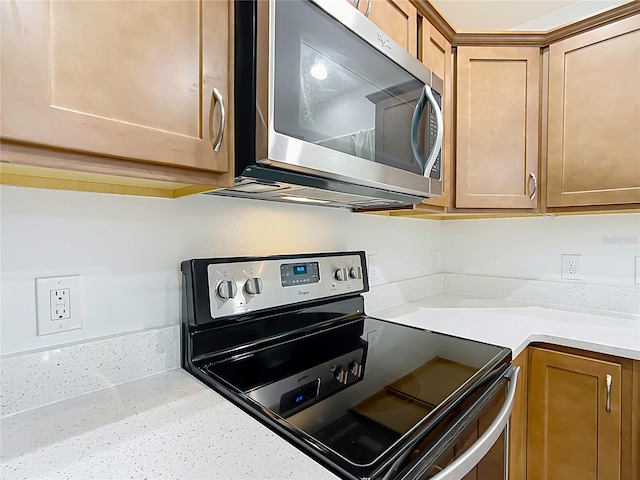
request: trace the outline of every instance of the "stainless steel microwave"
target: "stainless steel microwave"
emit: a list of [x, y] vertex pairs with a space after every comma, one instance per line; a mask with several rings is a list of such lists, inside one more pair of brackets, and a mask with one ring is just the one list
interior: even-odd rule
[[442, 194], [441, 148], [443, 131], [442, 108], [443, 81], [388, 36], [346, 0], [239, 0], [234, 3], [235, 34], [234, 54], [235, 171], [237, 176], [234, 187], [210, 192], [214, 194], [362, 209], [397, 207], [419, 203], [422, 199]]

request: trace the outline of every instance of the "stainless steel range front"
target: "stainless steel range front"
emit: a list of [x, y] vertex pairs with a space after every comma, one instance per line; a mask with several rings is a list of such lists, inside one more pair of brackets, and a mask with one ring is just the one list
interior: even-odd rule
[[507, 478], [506, 431], [514, 397], [518, 369], [510, 365], [511, 350], [372, 318], [365, 314], [362, 293], [369, 290], [364, 251], [250, 258], [193, 259], [183, 262], [184, 292], [182, 331], [182, 362], [185, 369], [341, 477], [352, 479], [460, 479], [472, 471], [482, 480]]

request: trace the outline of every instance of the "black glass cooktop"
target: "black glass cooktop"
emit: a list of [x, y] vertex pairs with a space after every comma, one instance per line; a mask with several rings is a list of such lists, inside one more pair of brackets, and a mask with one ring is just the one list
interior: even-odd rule
[[[263, 348], [208, 365], [203, 370], [233, 387], [237, 394], [267, 411], [270, 407], [255, 401], [260, 396], [252, 394], [260, 387], [303, 372], [315, 363], [329, 362], [344, 352], [364, 346], [366, 356], [359, 381], [288, 416], [271, 412], [283, 425], [322, 445], [328, 451], [352, 465], [367, 468], [417, 430], [422, 430], [442, 415], [489, 372], [511, 359], [510, 350], [499, 347], [366, 317], [347, 322], [339, 328], [332, 328], [330, 336], [308, 335], [299, 340]], [[316, 387], [313, 376], [305, 380], [312, 390]], [[301, 389], [299, 399], [306, 401], [314, 393], [303, 395]], [[279, 394], [286, 395], [289, 389], [284, 388]]]

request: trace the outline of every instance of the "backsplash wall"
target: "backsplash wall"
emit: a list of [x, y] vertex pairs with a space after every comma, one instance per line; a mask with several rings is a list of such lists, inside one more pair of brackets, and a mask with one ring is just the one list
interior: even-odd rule
[[[364, 250], [369, 254], [377, 254], [376, 261], [382, 283], [399, 281], [439, 272], [438, 262], [440, 222], [357, 214], [335, 209], [199, 195], [173, 200], [1, 186], [0, 190], [1, 214], [1, 286], [0, 353], [6, 354], [47, 347], [180, 322], [180, 260], [199, 257], [261, 255], [349, 250]], [[36, 336], [35, 277], [82, 274], [84, 284], [85, 315], [83, 329], [40, 337]]]
[[582, 258], [582, 280], [577, 283], [599, 285], [635, 287], [635, 257], [640, 255], [640, 214], [609, 214], [550, 217], [441, 221], [441, 271], [451, 273], [550, 281], [575, 282], [561, 279], [561, 254], [580, 254]]

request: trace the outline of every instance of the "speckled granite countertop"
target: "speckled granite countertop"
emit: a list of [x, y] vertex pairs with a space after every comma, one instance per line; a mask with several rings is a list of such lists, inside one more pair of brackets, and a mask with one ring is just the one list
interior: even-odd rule
[[511, 348], [514, 358], [531, 342], [540, 342], [571, 347], [633, 359], [640, 360], [640, 315], [607, 313], [537, 305], [513, 301], [477, 297], [447, 293], [439, 293], [400, 305], [368, 313], [374, 317]]
[[[162, 373], [7, 417], [2, 419], [1, 438], [2, 478], [62, 478], [66, 479], [113, 478], [171, 478], [252, 479], [275, 478], [336, 479], [332, 474], [235, 406], [182, 370], [171, 370]], [[442, 293], [371, 313], [371, 316], [509, 347], [515, 356], [531, 342], [536, 341], [569, 346], [640, 360], [640, 316], [586, 313], [533, 306], [522, 303]], [[200, 447], [197, 451], [192, 448], [194, 442]]]
[[4, 418], [1, 425], [2, 479], [44, 478], [49, 479], [165, 478], [178, 479], [336, 479], [327, 470], [183, 370], [172, 370]]

